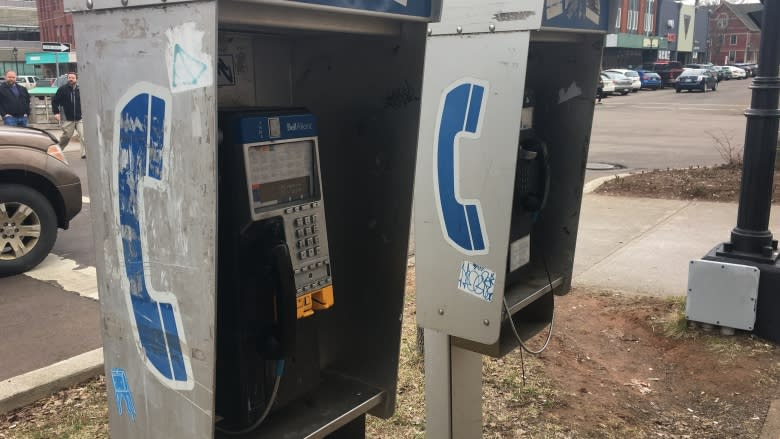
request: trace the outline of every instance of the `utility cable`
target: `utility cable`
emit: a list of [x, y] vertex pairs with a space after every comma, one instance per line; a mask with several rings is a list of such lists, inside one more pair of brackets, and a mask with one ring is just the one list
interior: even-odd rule
[[[511, 328], [522, 349], [533, 355], [537, 355], [543, 352], [548, 346], [551, 340], [555, 319], [555, 312], [554, 301], [553, 303], [553, 307], [551, 320], [547, 337], [545, 342], [541, 348], [537, 350], [532, 350], [524, 343], [519, 334], [514, 323], [505, 294], [503, 300], [504, 305]], [[543, 263], [548, 280], [549, 289], [551, 294], [553, 291], [553, 285], [550, 274], [544, 254], [542, 252], [542, 257]]]
[[221, 427], [216, 427], [216, 430], [224, 434], [233, 436], [246, 434], [258, 428], [264, 421], [268, 415], [276, 399], [281, 379], [284, 369], [285, 360], [277, 360], [276, 376], [272, 392], [267, 405], [263, 413], [258, 420], [251, 425], [241, 430], [228, 430]]

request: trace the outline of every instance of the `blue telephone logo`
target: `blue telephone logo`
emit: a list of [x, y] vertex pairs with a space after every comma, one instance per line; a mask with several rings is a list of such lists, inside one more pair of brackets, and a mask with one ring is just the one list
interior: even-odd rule
[[468, 255], [488, 254], [489, 243], [482, 211], [479, 200], [465, 200], [461, 198], [459, 189], [461, 170], [459, 162], [459, 143], [461, 138], [476, 139], [480, 137], [487, 99], [489, 86], [488, 82], [468, 78], [464, 78], [454, 83], [443, 92], [440, 105], [434, 142], [434, 181], [438, 212], [445, 240], [461, 252]]
[[151, 283], [148, 247], [145, 225], [144, 191], [149, 188], [165, 192], [163, 158], [164, 150], [168, 148], [170, 124], [166, 122], [166, 111], [170, 111], [170, 92], [152, 84], [141, 83], [134, 85], [117, 106], [114, 137], [115, 153], [114, 161], [119, 195], [114, 209], [118, 217], [121, 243], [119, 256], [127, 305], [134, 324], [134, 334], [147, 368], [165, 385], [172, 388], [188, 390], [194, 387], [189, 355], [183, 348], [187, 346], [176, 296], [169, 292], [155, 291]]

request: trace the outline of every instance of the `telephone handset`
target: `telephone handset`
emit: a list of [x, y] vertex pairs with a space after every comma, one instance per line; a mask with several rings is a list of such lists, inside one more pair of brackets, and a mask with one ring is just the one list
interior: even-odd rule
[[539, 212], [545, 207], [549, 194], [551, 177], [549, 155], [546, 143], [540, 138], [533, 128], [534, 106], [534, 95], [532, 91], [525, 90], [523, 108], [521, 119], [521, 129], [518, 147], [512, 215], [510, 230], [510, 242], [508, 258], [508, 279], [510, 283], [518, 281], [518, 275], [512, 274], [531, 261], [531, 235], [534, 223], [538, 217]]
[[474, 80], [461, 80], [452, 85], [446, 93], [439, 111], [440, 124], [434, 138], [434, 180], [439, 216], [446, 240], [466, 254], [486, 254], [489, 247], [488, 237], [484, 226], [484, 218], [479, 200], [463, 200], [459, 194], [458, 185], [460, 169], [458, 151], [460, 138], [468, 138], [475, 139], [480, 137], [483, 117], [487, 99], [487, 83]]

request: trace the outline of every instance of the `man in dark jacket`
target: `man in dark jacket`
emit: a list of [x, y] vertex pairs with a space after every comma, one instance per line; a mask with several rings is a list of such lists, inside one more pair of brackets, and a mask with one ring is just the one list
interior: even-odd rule
[[10, 70], [5, 73], [5, 81], [0, 84], [0, 111], [5, 125], [26, 127], [28, 123], [28, 115], [30, 108], [30, 97], [26, 88], [16, 83], [16, 71]]
[[[53, 112], [55, 118], [61, 125], [63, 132], [59, 144], [63, 150], [69, 142], [75, 130], [79, 134], [81, 149], [81, 157], [86, 158], [86, 143], [83, 129], [80, 96], [80, 90], [77, 83], [77, 74], [70, 71], [67, 75], [67, 83], [58, 88], [52, 101]], [[62, 117], [64, 114], [64, 121]]]

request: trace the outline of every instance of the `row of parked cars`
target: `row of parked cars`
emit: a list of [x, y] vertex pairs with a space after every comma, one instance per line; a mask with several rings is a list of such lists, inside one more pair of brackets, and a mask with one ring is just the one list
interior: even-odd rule
[[717, 85], [721, 80], [742, 79], [756, 75], [758, 66], [754, 64], [746, 64], [723, 66], [718, 66], [711, 64], [690, 64], [683, 66], [678, 62], [657, 62], [644, 65], [641, 69], [610, 69], [602, 71], [600, 79], [604, 95], [617, 94], [624, 95], [644, 89], [655, 90], [669, 86], [674, 88], [679, 93], [684, 90], [700, 90], [704, 92], [717, 90]]

